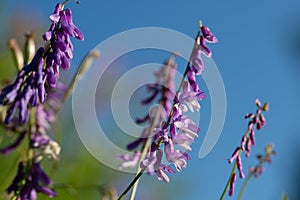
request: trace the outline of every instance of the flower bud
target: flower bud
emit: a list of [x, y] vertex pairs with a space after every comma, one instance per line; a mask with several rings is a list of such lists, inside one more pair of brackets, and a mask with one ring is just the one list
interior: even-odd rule
[[8, 41], [8, 46], [11, 51], [13, 58], [13, 59], [18, 70], [18, 71], [21, 70], [24, 64], [24, 61], [22, 51], [21, 51], [17, 42], [16, 39], [13, 38]]
[[269, 109], [269, 103], [265, 103], [262, 108], [263, 111], [268, 111]]
[[29, 32], [25, 34], [26, 39], [24, 49], [24, 63], [25, 65], [29, 63], [29, 61], [30, 63], [35, 54], [35, 47], [34, 38], [34, 34], [30, 32]]

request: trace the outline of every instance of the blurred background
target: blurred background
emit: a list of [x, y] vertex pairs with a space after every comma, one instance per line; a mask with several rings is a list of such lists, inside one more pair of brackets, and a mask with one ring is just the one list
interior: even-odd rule
[[[300, 122], [300, 88], [300, 1], [296, 0], [278, 1], [280, 0], [242, 1], [234, 0], [223, 2], [214, 0], [210, 1], [193, 0], [189, 1], [160, 1], [156, 0], [144, 2], [135, 0], [130, 2], [116, 1], [88, 1], [82, 0], [80, 6], [71, 1], [66, 5], [73, 11], [73, 21], [85, 35], [85, 42], [73, 41], [75, 49], [71, 69], [62, 75], [62, 81], [67, 84], [74, 75], [80, 62], [89, 51], [102, 41], [113, 35], [129, 29], [148, 26], [169, 28], [185, 34], [193, 38], [196, 33], [200, 19], [211, 28], [219, 40], [218, 44], [210, 45], [213, 52], [213, 58], [221, 73], [225, 86], [227, 98], [227, 112], [225, 125], [221, 137], [212, 152], [206, 157], [200, 160], [197, 155], [208, 127], [211, 112], [209, 94], [205, 85], [202, 86], [208, 97], [201, 105], [200, 137], [193, 146], [192, 159], [183, 171], [170, 176], [171, 183], [159, 182], [156, 177], [142, 176], [138, 190], [137, 199], [218, 199], [224, 188], [232, 167], [226, 160], [240, 142], [242, 135], [248, 126], [244, 118], [245, 113], [256, 111], [255, 99], [270, 103], [270, 111], [266, 113], [267, 125], [262, 131], [256, 133], [256, 145], [253, 149], [251, 158], [243, 158], [244, 170], [257, 163], [254, 154], [263, 153], [266, 144], [273, 143], [277, 152], [272, 164], [266, 164], [266, 170], [260, 178], [251, 180], [242, 199], [249, 200], [256, 199], [269, 200], [280, 199], [285, 192], [292, 199], [299, 199], [300, 195], [300, 159], [299, 140]], [[60, 123], [53, 126], [53, 137], [59, 138], [62, 148], [60, 162], [43, 161], [43, 167], [51, 174], [59, 194], [55, 199], [100, 199], [99, 186], [105, 184], [114, 186], [120, 194], [132, 179], [134, 175], [119, 172], [103, 165], [88, 153], [78, 137], [72, 117], [70, 97], [59, 115]], [[7, 41], [14, 36], [23, 45], [25, 32], [31, 31], [35, 33], [37, 46], [44, 45], [40, 35], [49, 29], [50, 23], [49, 16], [53, 11], [57, 2], [50, 0], [38, 1], [30, 0], [24, 1], [18, 0], [12, 1], [0, 0], [0, 78], [1, 82], [14, 78], [16, 72], [7, 47]], [[165, 52], [145, 50], [131, 53], [120, 58], [107, 71], [107, 77], [99, 82], [96, 99], [100, 125], [103, 122], [111, 140], [124, 146], [132, 140], [124, 140], [122, 131], [116, 126], [111, 115], [110, 104], [111, 90], [121, 75], [138, 64], [153, 62], [161, 63], [170, 55]], [[16, 173], [16, 164], [22, 153], [20, 149], [9, 155], [0, 157], [0, 198], [6, 199], [3, 192]], [[147, 109], [141, 108], [139, 103], [146, 91], [141, 87], [136, 93], [131, 103], [130, 110], [133, 118], [143, 116]], [[0, 137], [0, 143], [8, 138], [2, 129]], [[240, 190], [243, 180], [237, 179], [236, 191]], [[179, 59], [178, 68], [185, 66], [184, 61]], [[227, 196], [225, 199], [236, 199], [236, 196], [231, 198]], [[40, 199], [48, 199], [42, 195]], [[203, 84], [203, 80], [198, 80]]]

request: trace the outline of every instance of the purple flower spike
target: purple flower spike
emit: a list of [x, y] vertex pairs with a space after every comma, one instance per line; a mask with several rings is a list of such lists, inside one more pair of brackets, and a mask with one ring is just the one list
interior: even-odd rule
[[43, 38], [46, 41], [50, 41], [52, 49], [48, 54], [46, 61], [46, 70], [47, 78], [46, 80], [51, 89], [56, 87], [57, 80], [59, 76], [59, 66], [66, 70], [70, 68], [70, 61], [73, 57], [73, 45], [70, 39], [70, 36], [76, 38], [80, 40], [84, 40], [84, 37], [81, 31], [73, 24], [71, 11], [68, 9], [62, 11], [62, 4], [57, 4], [54, 13], [50, 17], [52, 23], [50, 27], [48, 32], [44, 33]]
[[15, 192], [13, 193], [18, 196], [18, 199], [23, 200], [35, 200], [37, 195], [35, 194], [38, 192], [44, 193], [50, 197], [53, 197], [57, 195], [55, 191], [52, 190], [47, 187], [51, 182], [51, 181], [48, 176], [41, 168], [39, 163], [32, 163], [32, 164], [29, 168], [29, 170], [27, 174], [26, 172], [27, 170], [23, 163], [19, 163], [18, 171], [11, 185], [6, 189], [7, 193]]
[[[28, 118], [28, 105], [36, 106], [38, 99], [40, 103], [44, 103], [46, 96], [45, 85], [45, 81], [46, 77], [43, 71], [44, 58], [43, 58], [44, 48], [40, 47], [37, 51], [34, 57], [30, 63], [22, 68], [18, 74], [16, 80], [13, 84], [8, 86], [2, 90], [0, 97], [2, 100], [2, 104], [8, 105], [8, 108], [5, 119], [5, 124], [9, 124], [10, 122], [21, 123], [23, 124], [27, 122]], [[19, 119], [14, 118], [14, 115], [17, 109], [19, 109]]]

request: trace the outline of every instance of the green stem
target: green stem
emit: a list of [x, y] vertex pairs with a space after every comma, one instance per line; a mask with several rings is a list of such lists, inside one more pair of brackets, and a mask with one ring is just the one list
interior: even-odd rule
[[220, 200], [224, 200], [223, 199], [225, 195], [227, 190], [228, 190], [232, 176], [234, 173], [237, 167], [237, 164], [236, 161], [233, 167], [228, 180], [226, 185], [220, 198]]
[[252, 173], [250, 173], [245, 180], [240, 191], [238, 196], [238, 200], [242, 200], [242, 197], [245, 190], [252, 176], [253, 176]]
[[131, 188], [132, 187], [133, 187], [136, 182], [137, 182], [144, 172], [146, 168], [143, 168], [138, 174], [132, 181], [125, 190], [120, 196], [118, 199], [118, 200], [122, 200]]
[[72, 92], [75, 85], [82, 77], [91, 65], [93, 60], [94, 59], [98, 57], [99, 57], [100, 54], [99, 51], [95, 50], [90, 51], [88, 54], [82, 61], [76, 73], [76, 74], [69, 85], [62, 99], [62, 102], [66, 102], [64, 101], [69, 97]]
[[[150, 129], [149, 127], [148, 132], [146, 136], [147, 138], [144, 146], [143, 147], [141, 154], [141, 156], [138, 163], [140, 163], [145, 159], [146, 155], [150, 148], [151, 142], [151, 138], [150, 136], [154, 128], [158, 126], [160, 116], [161, 112], [161, 105], [162, 107], [161, 103], [157, 110], [154, 118], [151, 122]], [[133, 186], [132, 191], [130, 196], [130, 200], [134, 200], [136, 193], [139, 180], [139, 178]], [[139, 171], [141, 171], [141, 169], [139, 165], [136, 174], [136, 178], [139, 174]]]
[[[133, 180], [121, 195], [118, 199], [119, 200], [123, 199], [123, 198], [127, 193], [130, 189], [132, 186], [132, 192], [130, 198], [130, 200], [134, 200], [136, 193], [137, 188], [139, 179], [142, 175], [146, 168], [144, 168], [141, 170], [139, 166], [137, 172], [137, 173], [134, 179]], [[177, 93], [182, 89], [184, 81], [188, 71], [188, 68], [190, 65], [193, 54], [193, 50], [195, 49], [195, 47], [197, 44], [198, 37], [200, 36], [200, 33], [201, 23], [196, 36], [194, 44], [193, 49], [186, 67], [184, 74], [181, 80], [180, 85], [176, 93]], [[150, 137], [147, 137], [147, 139], [142, 151], [141, 157], [139, 163], [145, 158], [146, 153], [148, 150], [150, 146]], [[171, 120], [173, 114], [174, 106], [175, 108], [175, 104], [174, 101], [167, 121], [167, 124], [169, 124]], [[155, 128], [155, 123], [152, 123], [147, 136], [152, 132], [153, 128]], [[155, 118], [153, 121], [155, 121], [159, 119], [159, 109], [156, 113]], [[161, 107], [157, 108], [160, 109], [160, 108]]]

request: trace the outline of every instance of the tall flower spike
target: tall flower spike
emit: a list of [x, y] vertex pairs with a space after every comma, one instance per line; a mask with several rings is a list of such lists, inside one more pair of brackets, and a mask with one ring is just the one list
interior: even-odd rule
[[[148, 86], [148, 90], [153, 94], [141, 103], [146, 104], [150, 104], [160, 93], [162, 95], [159, 101], [163, 108], [167, 111], [167, 115], [160, 114], [159, 121], [155, 126], [151, 126], [152, 130], [147, 127], [146, 131], [143, 132], [142, 137], [147, 136], [151, 136], [151, 138], [140, 138], [127, 146], [131, 149], [138, 147], [139, 143], [145, 145], [148, 140], [150, 140], [152, 145], [150, 149], [146, 149], [146, 157], [140, 164], [142, 169], [154, 169], [159, 180], [163, 180], [169, 183], [169, 179], [164, 172], [174, 173], [175, 171], [161, 163], [162, 157], [165, 156], [168, 163], [173, 164], [178, 172], [187, 166], [187, 161], [192, 158], [182, 149], [192, 151], [191, 145], [198, 136], [200, 129], [196, 123], [194, 122], [186, 115], [184, 113], [188, 111], [188, 107], [192, 111], [200, 111], [200, 105], [198, 101], [206, 97], [200, 88], [196, 80], [196, 75], [201, 75], [203, 68], [203, 64], [201, 56], [203, 52], [206, 55], [211, 56], [211, 52], [205, 44], [204, 42], [200, 43], [201, 36], [205, 41], [216, 42], [216, 38], [212, 34], [207, 27], [203, 29], [199, 28], [199, 31], [196, 37], [194, 47], [191, 54], [191, 57], [186, 69], [179, 88], [175, 96], [172, 92], [174, 89], [174, 67], [166, 67], [175, 65], [173, 60], [169, 59], [156, 75], [157, 79], [155, 83]], [[149, 119], [150, 113], [146, 117], [138, 119], [137, 123], [144, 122]], [[151, 130], [151, 134], [147, 133]], [[165, 87], [160, 87], [161, 84]], [[161, 150], [163, 147], [164, 151]], [[207, 32], [202, 32], [202, 30]]]
[[[251, 152], [251, 147], [255, 145], [254, 130], [256, 126], [256, 130], [260, 130], [265, 124], [265, 119], [261, 117], [264, 115], [261, 113], [267, 110], [263, 108], [267, 105], [269, 104], [265, 103], [264, 106], [261, 106], [261, 103], [257, 98], [255, 102], [255, 103], [257, 107], [256, 114], [249, 113], [245, 115], [245, 119], [246, 119], [250, 120], [245, 134], [243, 136], [241, 140], [240, 145], [234, 151], [230, 159], [228, 159], [229, 163], [233, 163], [234, 162], [233, 170], [231, 175], [224, 190], [220, 199], [223, 199], [226, 192], [230, 184], [229, 195], [231, 196], [233, 195], [235, 179], [235, 169], [237, 168], [239, 175], [239, 176], [242, 180], [245, 176], [243, 172], [242, 161], [241, 156], [242, 152], [246, 151], [245, 152], [246, 157], [249, 157]], [[262, 121], [264, 122], [262, 126], [256, 124], [262, 124]], [[255, 170], [253, 167], [251, 170]]]
[[37, 192], [40, 192], [52, 197], [56, 196], [56, 192], [47, 187], [51, 182], [51, 181], [45, 172], [41, 169], [40, 164], [41, 163], [34, 163], [29, 167], [28, 172], [27, 174], [26, 171], [26, 167], [21, 161], [19, 164], [17, 173], [11, 185], [6, 189], [7, 193], [12, 193], [12, 191], [17, 199], [24, 200], [36, 200], [37, 198]]
[[71, 11], [68, 9], [62, 11], [62, 4], [57, 4], [53, 14], [49, 17], [52, 22], [48, 32], [44, 33], [43, 38], [46, 41], [50, 41], [51, 50], [48, 54], [46, 61], [46, 70], [48, 85], [52, 88], [56, 87], [57, 80], [59, 75], [59, 67], [62, 67], [64, 69], [70, 69], [70, 61], [73, 57], [73, 45], [70, 39], [70, 36], [80, 40], [84, 40], [84, 37], [81, 31], [73, 24]]
[[[13, 84], [6, 87], [1, 91], [0, 96], [0, 100], [1, 104], [9, 106], [5, 119], [5, 123], [7, 124], [11, 121], [15, 121], [23, 124], [27, 122], [28, 116], [28, 105], [35, 106], [38, 100], [42, 103], [44, 103], [46, 94], [45, 91], [45, 87], [44, 82], [45, 78], [42, 71], [43, 63], [44, 60], [42, 56], [44, 52], [44, 48], [40, 47], [31, 62], [27, 65], [23, 67], [21, 71], [18, 74], [16, 80]], [[19, 109], [19, 118], [13, 120], [14, 115], [17, 109]]]

